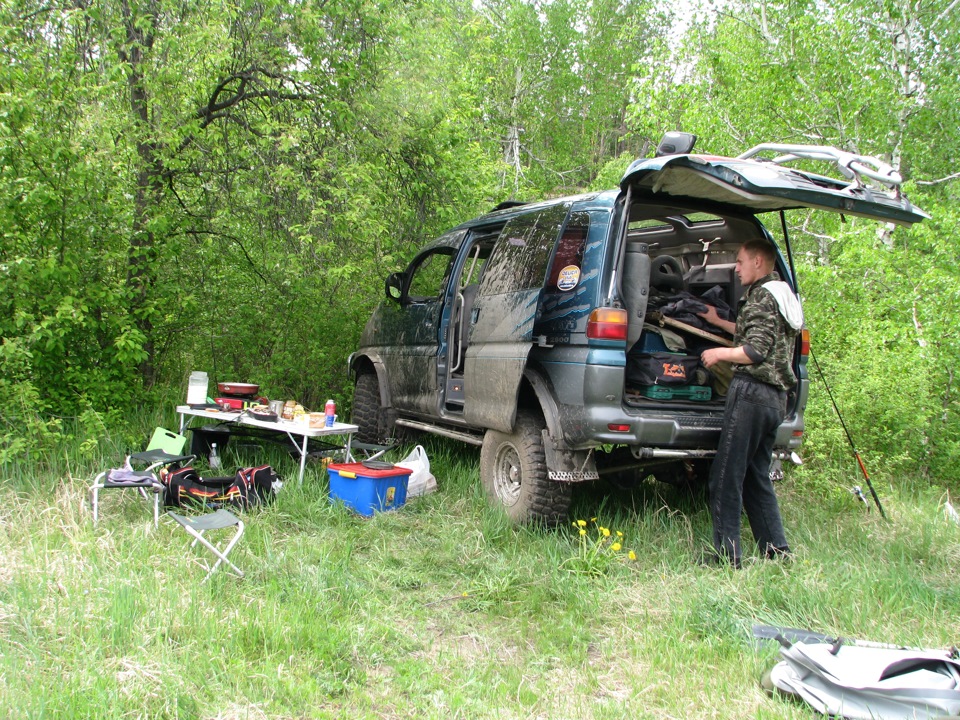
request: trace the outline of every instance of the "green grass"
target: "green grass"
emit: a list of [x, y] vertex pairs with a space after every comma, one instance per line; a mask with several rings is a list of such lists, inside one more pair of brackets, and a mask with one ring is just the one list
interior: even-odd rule
[[[586, 519], [588, 535], [582, 540], [573, 524], [553, 530], [515, 529], [485, 503], [477, 478], [478, 452], [449, 442], [426, 440], [440, 492], [411, 501], [399, 511], [364, 520], [326, 501], [326, 478], [318, 465], [309, 465], [303, 487], [297, 485], [294, 461], [268, 448], [268, 460], [290, 479], [272, 505], [247, 514], [248, 532], [231, 556], [248, 574], [242, 581], [221, 571], [208, 583], [185, 534], [168, 521], [154, 530], [149, 506], [131, 493], [103, 492], [101, 523], [92, 527], [86, 491], [95, 470], [116, 463], [116, 446], [82, 458], [78, 444], [43, 462], [6, 466], [0, 488], [0, 716], [22, 718], [809, 718], [807, 708], [762, 694], [758, 678], [776, 662], [777, 648], [752, 642], [749, 628], [756, 622], [802, 627], [867, 639], [943, 648], [960, 641], [960, 527], [945, 521], [936, 490], [882, 487], [889, 523], [842, 492], [821, 492], [826, 482], [792, 474], [780, 487], [784, 517], [797, 560], [788, 566], [748, 561], [743, 571], [701, 568], [694, 564], [710, 531], [703, 500], [651, 483], [630, 494], [582, 488], [575, 497], [572, 520]], [[597, 525], [623, 533], [621, 552], [595, 546]], [[253, 458], [228, 455], [225, 461], [252, 464]]]

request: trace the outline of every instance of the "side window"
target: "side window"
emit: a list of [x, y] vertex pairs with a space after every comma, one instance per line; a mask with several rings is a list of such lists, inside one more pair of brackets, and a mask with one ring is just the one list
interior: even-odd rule
[[492, 250], [496, 235], [480, 235], [471, 240], [472, 245], [463, 264], [460, 274], [459, 288], [479, 283], [485, 269]]
[[489, 295], [541, 287], [544, 282], [548, 261], [569, 208], [568, 203], [550, 207], [538, 212], [526, 214], [512, 220], [504, 227], [498, 238], [492, 255], [485, 268], [482, 283], [482, 294]]
[[445, 288], [453, 254], [451, 248], [440, 248], [420, 258], [412, 271], [407, 290], [408, 300], [412, 302], [422, 302], [440, 299]]
[[584, 212], [578, 212], [572, 214], [557, 243], [556, 250], [545, 287], [552, 291], [566, 292], [575, 288], [579, 282], [582, 271], [582, 266], [589, 226], [589, 214]]

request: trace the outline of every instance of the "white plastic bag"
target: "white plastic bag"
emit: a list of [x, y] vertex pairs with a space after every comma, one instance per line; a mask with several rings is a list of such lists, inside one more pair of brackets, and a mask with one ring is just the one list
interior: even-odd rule
[[437, 482], [435, 476], [431, 473], [429, 459], [425, 450], [422, 445], [417, 445], [409, 455], [394, 465], [413, 470], [408, 480], [407, 497], [411, 498], [434, 492], [437, 488]]

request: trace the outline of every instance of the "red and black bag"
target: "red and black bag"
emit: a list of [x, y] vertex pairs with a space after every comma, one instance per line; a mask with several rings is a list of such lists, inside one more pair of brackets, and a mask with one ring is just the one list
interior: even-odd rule
[[168, 508], [181, 508], [187, 506], [213, 509], [226, 508], [244, 509], [254, 505], [262, 504], [272, 499], [274, 492], [273, 484], [279, 478], [269, 465], [239, 469], [234, 476], [202, 478], [192, 467], [179, 468], [170, 472], [163, 480], [165, 485], [164, 506]]

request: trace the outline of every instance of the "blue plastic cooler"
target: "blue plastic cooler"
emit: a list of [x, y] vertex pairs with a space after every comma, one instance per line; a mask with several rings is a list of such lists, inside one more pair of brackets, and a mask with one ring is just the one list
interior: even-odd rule
[[376, 512], [391, 510], [401, 507], [406, 501], [408, 482], [412, 470], [395, 466], [389, 469], [371, 469], [360, 463], [344, 463], [328, 465], [329, 481], [329, 494], [331, 501], [341, 501], [348, 507], [363, 516], [371, 516]]

